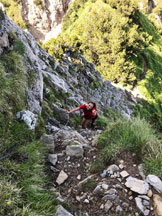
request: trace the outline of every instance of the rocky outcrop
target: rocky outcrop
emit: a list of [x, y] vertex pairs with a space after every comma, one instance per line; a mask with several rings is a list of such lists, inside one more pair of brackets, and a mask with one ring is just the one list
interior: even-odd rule
[[[91, 174], [90, 169], [92, 163], [98, 156], [99, 151], [97, 147], [92, 145], [93, 141], [97, 135], [103, 132], [98, 130], [92, 131], [83, 128], [80, 132], [80, 139], [84, 140], [89, 143], [89, 148], [84, 148], [80, 155], [78, 155], [78, 148], [76, 152], [72, 149], [70, 150], [73, 154], [67, 154], [67, 147], [71, 148], [70, 137], [66, 136], [68, 134], [75, 134], [76, 130], [69, 130], [62, 136], [57, 132], [53, 134], [56, 146], [55, 155], [58, 159], [57, 164], [53, 165], [53, 161], [50, 161], [50, 165], [52, 179], [53, 179], [55, 188], [59, 191], [57, 199], [63, 202], [69, 202], [76, 207], [80, 209], [83, 215], [88, 216], [104, 216], [108, 214], [111, 215], [130, 215], [135, 216], [139, 215], [152, 216], [161, 216], [161, 207], [162, 201], [160, 187], [161, 189], [161, 180], [156, 176], [152, 175], [148, 175], [145, 180], [141, 180], [141, 172], [142, 172], [134, 162], [134, 154], [127, 152], [124, 157], [120, 154], [114, 164], [110, 165], [101, 173]], [[67, 137], [67, 146], [63, 145]], [[70, 213], [65, 210], [66, 214], [65, 215]], [[127, 161], [129, 157], [129, 162]], [[76, 213], [74, 209], [74, 214]]]
[[43, 0], [39, 1], [35, 0], [22, 0], [22, 13], [23, 19], [27, 22], [29, 26], [29, 30], [36, 40], [39, 41], [39, 40], [43, 42], [48, 41], [49, 39], [57, 37], [61, 30], [61, 25], [62, 19], [66, 12], [68, 8], [68, 6], [71, 0], [54, 0], [56, 1], [50, 0]]
[[[95, 101], [98, 107], [98, 111], [101, 115], [108, 108], [118, 111], [127, 118], [130, 118], [134, 110], [134, 106], [136, 105], [136, 98], [131, 95], [131, 92], [125, 91], [116, 87], [109, 81], [104, 81], [99, 73], [95, 68], [94, 64], [90, 63], [80, 55], [74, 54], [70, 51], [64, 54], [64, 58], [58, 63], [40, 47], [29, 32], [24, 32], [19, 28], [5, 15], [3, 20], [1, 20], [0, 39], [1, 42], [0, 49], [1, 54], [11, 52], [13, 48], [10, 38], [10, 33], [15, 34], [16, 39], [22, 42], [25, 50], [23, 56], [24, 64], [26, 68], [24, 72], [28, 80], [28, 86], [26, 86], [27, 92], [26, 110], [36, 114], [41, 114], [42, 110], [42, 105], [44, 105], [46, 114], [49, 120], [47, 126], [48, 130], [56, 130], [60, 123], [65, 125], [68, 121], [68, 116], [66, 113], [64, 108], [71, 109], [89, 101]], [[55, 113], [48, 112], [47, 107]], [[56, 119], [52, 118], [54, 114]], [[53, 97], [52, 101], [49, 99]]]

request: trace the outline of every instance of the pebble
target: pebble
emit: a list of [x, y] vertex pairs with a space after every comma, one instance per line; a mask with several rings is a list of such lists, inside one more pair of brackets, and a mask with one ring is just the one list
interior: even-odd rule
[[68, 162], [70, 160], [70, 156], [68, 156], [67, 159]]
[[107, 170], [104, 170], [102, 174], [101, 175], [100, 174], [101, 178], [105, 178], [107, 174]]
[[109, 186], [107, 184], [103, 184], [101, 185], [104, 190], [107, 190]]
[[86, 200], [85, 198], [84, 203], [89, 204], [89, 200], [87, 198]]
[[104, 205], [103, 203], [100, 207], [100, 209], [104, 209]]
[[148, 190], [147, 195], [150, 199], [151, 198], [153, 194], [152, 191], [153, 190]]
[[131, 196], [130, 195], [129, 200], [133, 200], [133, 196]]
[[145, 206], [149, 206], [150, 205], [149, 201], [145, 200], [143, 200], [143, 205]]
[[111, 208], [113, 206], [112, 202], [108, 200], [105, 205], [105, 211], [108, 212]]
[[116, 207], [116, 212], [118, 213], [123, 211], [123, 209], [119, 206]]
[[78, 175], [77, 178], [79, 180], [81, 180], [81, 175]]
[[123, 164], [120, 164], [119, 167], [121, 169], [125, 168], [124, 167]]
[[124, 170], [125, 171], [120, 172], [121, 177], [124, 178], [128, 177], [129, 175], [129, 173], [128, 172]]

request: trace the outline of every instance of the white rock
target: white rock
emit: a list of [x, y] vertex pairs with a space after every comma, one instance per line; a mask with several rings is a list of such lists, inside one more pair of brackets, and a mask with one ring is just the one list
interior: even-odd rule
[[77, 178], [79, 180], [81, 180], [81, 175], [78, 175]]
[[148, 175], [146, 179], [147, 182], [152, 185], [157, 192], [162, 193], [162, 182], [157, 176], [153, 175]]
[[56, 207], [56, 216], [74, 216], [70, 213], [65, 209], [61, 206], [60, 205]]
[[58, 177], [57, 178], [56, 182], [59, 186], [60, 185], [63, 183], [64, 183], [64, 182], [68, 177], [68, 176], [62, 169], [61, 172], [60, 172]]
[[129, 175], [129, 173], [128, 172], [124, 170], [125, 171], [120, 172], [121, 177], [124, 178], [128, 177]]
[[49, 154], [48, 159], [51, 164], [55, 166], [57, 162], [58, 158], [57, 159], [57, 154]]
[[100, 209], [104, 209], [104, 205], [103, 203], [100, 207]]
[[108, 185], [103, 183], [102, 186], [103, 189], [106, 190], [107, 190], [109, 186]]
[[147, 194], [148, 189], [149, 191], [149, 187], [148, 183], [142, 180], [137, 179], [132, 177], [128, 177], [126, 180], [126, 184], [125, 182], [126, 187], [130, 188], [131, 190], [140, 194]]
[[25, 122], [26, 124], [29, 128], [29, 129], [34, 130], [38, 119], [38, 115], [33, 113], [32, 112], [28, 110], [23, 110], [25, 111], [18, 112], [16, 115], [17, 118]]
[[86, 200], [85, 198], [84, 203], [89, 204], [89, 200], [87, 198]]
[[119, 167], [121, 169], [125, 168], [124, 167], [123, 164], [120, 164]]
[[105, 205], [105, 211], [108, 212], [113, 205], [111, 201], [109, 200], [108, 200]]

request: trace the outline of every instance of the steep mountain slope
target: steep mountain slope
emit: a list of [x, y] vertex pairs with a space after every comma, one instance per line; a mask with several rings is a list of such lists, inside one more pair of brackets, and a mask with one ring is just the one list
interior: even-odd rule
[[[92, 172], [100, 172], [119, 155], [126, 156], [133, 152], [140, 163], [143, 162], [146, 170], [161, 177], [161, 156], [162, 154], [160, 138], [155, 135], [155, 132], [147, 122], [138, 118], [131, 120], [138, 98], [133, 97], [130, 92], [117, 88], [108, 81], [103, 82], [102, 77], [96, 69], [94, 64], [88, 62], [84, 57], [70, 49], [65, 52], [61, 61], [57, 62], [38, 45], [31, 34], [23, 31], [19, 28], [6, 16], [3, 6], [0, 4], [0, 173], [0, 200], [1, 206], [0, 211], [0, 215], [33, 216], [74, 215], [78, 216], [83, 215], [87, 215], [84, 208], [80, 208], [72, 196], [77, 196], [75, 184], [79, 181], [74, 178], [79, 169], [84, 178], [90, 175], [89, 164], [96, 158], [92, 167]], [[95, 131], [87, 130], [80, 130], [81, 119], [79, 113], [69, 116], [64, 110], [73, 108], [88, 101], [93, 99], [97, 104], [99, 116], [97, 123], [97, 127], [102, 130]], [[67, 201], [62, 204], [69, 210], [72, 214], [56, 206], [63, 202], [59, 192], [62, 187], [59, 187], [60, 177], [67, 178], [66, 167], [75, 173], [68, 173], [69, 177], [67, 183], [74, 188], [67, 196]], [[92, 206], [86, 207], [90, 216], [94, 215], [94, 211], [104, 214], [109, 211], [108, 205], [108, 201], [103, 201], [104, 208], [101, 211], [98, 206], [96, 211], [97, 204], [95, 200]], [[135, 198], [142, 199], [133, 193], [133, 200], [129, 201], [127, 197], [127, 202], [132, 205], [134, 213], [140, 212], [139, 206], [135, 207]], [[101, 173], [97, 173], [97, 178], [91, 183], [89, 188], [92, 190], [96, 184], [103, 183], [100, 176]], [[127, 196], [126, 192], [122, 194], [119, 193], [120, 199], [111, 204], [116, 208], [119, 202], [123, 204], [123, 196]], [[145, 213], [151, 212], [153, 214], [151, 207], [147, 207], [146, 212], [142, 203], [142, 209]], [[99, 134], [106, 128], [105, 133], [100, 136], [99, 141], [95, 135]], [[76, 154], [75, 149], [79, 155], [85, 158], [75, 158]], [[108, 175], [106, 181], [109, 182], [111, 178]], [[75, 207], [66, 203], [70, 201]], [[53, 165], [50, 164], [46, 161], [52, 161]], [[98, 147], [92, 148], [98, 143]], [[67, 189], [66, 183], [63, 188]], [[135, 173], [130, 172], [133, 177]], [[122, 190], [126, 190], [125, 185]], [[151, 197], [150, 205], [153, 201]], [[133, 211], [129, 208], [128, 212]]]
[[91, 62], [95, 63], [96, 67], [105, 79], [108, 79], [113, 82], [122, 84], [134, 89], [139, 89], [145, 98], [151, 105], [158, 116], [161, 115], [160, 108], [161, 110], [161, 80], [162, 38], [156, 27], [138, 8], [138, 1], [119, 1], [118, 4], [113, 1], [104, 1], [100, 0], [96, 1], [86, 1], [84, 2], [77, 0], [71, 4], [67, 14], [64, 18], [62, 33], [56, 40], [52, 40], [43, 46], [49, 53], [57, 58], [60, 58], [62, 53], [67, 47], [72, 46], [74, 50], [80, 51]]

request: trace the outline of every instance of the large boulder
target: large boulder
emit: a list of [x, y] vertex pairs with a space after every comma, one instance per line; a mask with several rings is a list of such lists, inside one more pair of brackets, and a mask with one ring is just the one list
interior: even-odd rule
[[127, 178], [126, 181], [125, 185], [133, 191], [140, 194], [147, 194], [148, 190], [149, 190], [149, 186], [148, 183], [142, 180], [140, 180], [136, 178], [134, 178], [130, 176], [130, 177]]
[[162, 182], [157, 176], [153, 175], [148, 175], [146, 179], [147, 182], [152, 185], [157, 192], [162, 193]]

